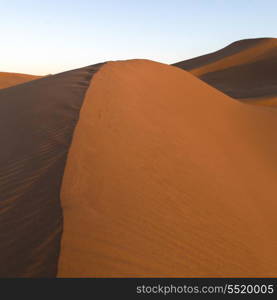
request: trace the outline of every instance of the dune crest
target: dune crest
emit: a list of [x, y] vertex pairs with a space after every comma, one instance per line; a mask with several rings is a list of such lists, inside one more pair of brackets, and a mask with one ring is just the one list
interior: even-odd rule
[[214, 276], [233, 277], [268, 277], [277, 275], [276, 194], [277, 166], [277, 144], [275, 140], [277, 125], [276, 111], [263, 107], [246, 105], [235, 101], [186, 72], [178, 68], [144, 60], [106, 63], [94, 77], [87, 91], [69, 153], [63, 180], [61, 198], [64, 217], [64, 226], [59, 263], [58, 277], [143, 277], [147, 276], [166, 277], [210, 277]]

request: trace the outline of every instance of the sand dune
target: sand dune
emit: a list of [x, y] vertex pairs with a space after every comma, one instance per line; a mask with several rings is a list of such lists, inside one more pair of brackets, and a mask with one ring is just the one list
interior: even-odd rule
[[70, 149], [63, 180], [61, 198], [64, 217], [64, 226], [59, 263], [59, 277], [73, 277], [186, 276], [190, 277], [207, 276], [236, 276], [240, 277], [277, 276], [277, 221], [276, 216], [277, 144], [275, 140], [277, 125], [276, 110], [265, 107], [248, 105], [235, 101], [186, 72], [178, 68], [144, 60], [106, 63], [95, 75], [87, 91]]
[[230, 96], [242, 100], [258, 100], [258, 98], [266, 98], [270, 100], [265, 102], [265, 105], [271, 105], [276, 106], [276, 102], [271, 100], [277, 97], [277, 39], [271, 38], [264, 38], [262, 39], [253, 39], [238, 41], [216, 52], [174, 64], [174, 65], [191, 72], [202, 80]]
[[24, 74], [16, 73], [0, 72], [0, 89], [5, 88], [19, 84], [30, 81], [36, 79], [40, 78], [41, 76], [30, 75]]

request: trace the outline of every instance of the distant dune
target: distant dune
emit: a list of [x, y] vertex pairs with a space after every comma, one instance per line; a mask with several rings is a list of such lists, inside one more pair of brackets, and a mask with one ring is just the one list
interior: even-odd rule
[[234, 43], [218, 51], [212, 53], [174, 64], [176, 66], [191, 72], [202, 80], [230, 96], [242, 100], [253, 100], [265, 105], [277, 105], [276, 96], [277, 98], [277, 39], [271, 38], [256, 39], [242, 40]]
[[31, 75], [16, 73], [0, 72], [0, 89], [5, 88], [19, 84], [36, 79], [40, 78], [42, 76]]

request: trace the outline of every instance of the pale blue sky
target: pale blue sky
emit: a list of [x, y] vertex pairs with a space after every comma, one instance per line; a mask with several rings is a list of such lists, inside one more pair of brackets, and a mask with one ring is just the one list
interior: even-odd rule
[[1, 35], [0, 56], [0, 71], [17, 72], [33, 74], [42, 74], [55, 73], [108, 60], [139, 58], [145, 58], [167, 63], [171, 63], [186, 59], [217, 50], [236, 40], [247, 38], [262, 37], [277, 37], [277, 0], [269, 0], [177, 0], [54, 0], [0, 0], [0, 31]]

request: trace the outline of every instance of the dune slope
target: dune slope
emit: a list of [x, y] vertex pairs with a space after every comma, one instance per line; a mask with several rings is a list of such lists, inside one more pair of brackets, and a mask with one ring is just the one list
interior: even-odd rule
[[0, 89], [0, 184], [0, 277], [52, 277], [56, 275], [62, 225], [62, 213], [60, 205], [60, 187], [68, 150], [84, 96], [92, 76], [97, 71], [99, 66], [93, 66], [47, 77], [5, 89]]
[[134, 60], [121, 62], [111, 62], [104, 65], [94, 77], [87, 91], [69, 153], [62, 185], [61, 199], [64, 216], [64, 224], [58, 273], [59, 277], [73, 277], [186, 276], [190, 277], [207, 276], [236, 276], [240, 277], [277, 276], [277, 221], [276, 216], [277, 144], [276, 140], [277, 118], [276, 111], [270, 108], [258, 106], [250, 106], [233, 100], [181, 69], [145, 60]]
[[231, 97], [243, 100], [265, 100], [264, 105], [275, 105], [275, 101], [271, 100], [277, 97], [277, 39], [271, 38], [263, 38], [261, 39], [253, 39], [238, 41], [216, 52], [185, 61], [174, 64], [176, 66], [189, 71], [207, 83], [213, 86]]
[[16, 73], [0, 72], [0, 89], [5, 88], [26, 82], [40, 78], [42, 76], [38, 76], [25, 74]]

